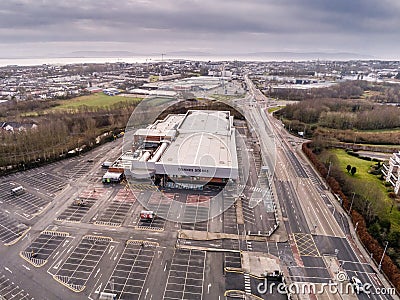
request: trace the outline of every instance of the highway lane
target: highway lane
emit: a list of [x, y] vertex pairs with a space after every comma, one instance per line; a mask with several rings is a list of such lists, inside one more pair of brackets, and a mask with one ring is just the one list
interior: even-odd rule
[[[323, 192], [324, 188], [322, 184], [315, 186], [315, 182], [312, 182], [302, 165], [307, 163], [301, 161], [297, 156], [294, 148], [287, 142], [284, 129], [275, 119], [272, 123], [276, 137], [277, 149], [282, 151], [284, 155], [281, 155], [278, 150], [277, 161], [277, 167], [274, 182], [278, 198], [285, 211], [288, 225], [287, 230], [293, 233], [299, 232], [307, 227], [313, 233], [317, 249], [322, 253], [330, 251], [331, 256], [334, 249], [338, 250], [337, 256], [339, 260], [343, 265], [344, 270], [348, 269], [349, 275], [358, 274], [362, 282], [369, 283], [378, 288], [381, 284], [373, 270], [371, 273], [365, 272], [365, 267], [360, 261], [355, 250], [350, 244], [342, 230], [348, 228], [343, 223], [341, 228], [336, 220], [344, 221], [341, 217], [335, 218], [329, 208], [336, 209], [333, 204], [329, 204], [330, 201]], [[253, 85], [247, 77], [246, 80], [251, 94], [255, 100], [266, 99]], [[287, 186], [281, 183], [282, 180], [291, 181], [292, 185], [296, 186], [295, 193], [288, 194]], [[252, 116], [249, 120], [265, 121], [265, 119], [273, 119], [273, 116], [261, 117]], [[390, 296], [374, 295], [367, 295], [372, 299], [393, 299]], [[292, 170], [289, 178], [282, 172], [278, 170], [279, 166], [283, 166], [287, 171]], [[301, 227], [297, 222], [293, 209], [299, 214], [302, 214]], [[302, 258], [302, 263], [307, 267], [312, 267], [309, 259]], [[364, 294], [358, 296], [361, 300], [368, 296]], [[257, 124], [258, 128], [266, 128], [267, 126]], [[254, 113], [255, 109], [250, 108], [249, 112]], [[358, 268], [358, 271], [353, 271], [354, 268]], [[295, 210], [299, 206], [303, 208]], [[291, 211], [287, 212], [288, 206]], [[295, 204], [291, 205], [292, 200]], [[264, 144], [260, 143], [263, 148]], [[267, 149], [262, 149], [266, 152]]]
[[282, 214], [286, 223], [288, 224], [287, 228], [289, 233], [299, 232], [302, 233], [309, 233], [311, 232], [308, 226], [307, 227], [307, 222], [300, 206], [296, 198], [295, 192], [292, 184], [288, 181], [274, 180], [277, 192], [277, 197], [280, 201], [282, 209]]

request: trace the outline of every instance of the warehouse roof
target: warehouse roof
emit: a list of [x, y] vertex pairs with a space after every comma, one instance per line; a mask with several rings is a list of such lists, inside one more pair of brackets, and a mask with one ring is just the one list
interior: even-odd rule
[[231, 120], [229, 111], [203, 111], [189, 110], [186, 115], [178, 129], [179, 129], [179, 132], [205, 132], [223, 134], [230, 134], [231, 124]]
[[167, 149], [156, 166], [158, 172], [173, 175], [181, 175], [229, 178], [236, 178], [238, 168], [236, 148], [235, 130], [231, 125], [233, 121], [229, 111], [188, 111], [184, 119], [178, 129], [178, 134], [176, 138]]

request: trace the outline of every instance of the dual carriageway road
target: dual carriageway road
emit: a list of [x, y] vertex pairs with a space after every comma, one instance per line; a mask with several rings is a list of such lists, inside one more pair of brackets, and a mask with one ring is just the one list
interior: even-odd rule
[[[350, 299], [358, 297], [360, 299], [399, 299], [395, 296], [378, 294], [381, 289], [389, 286], [377, 272], [376, 267], [372, 265], [370, 260], [357, 245], [359, 245], [350, 232], [351, 226], [341, 207], [303, 155], [299, 146], [304, 140], [298, 138], [298, 143], [289, 143], [288, 135], [281, 122], [269, 114], [261, 107], [268, 103], [268, 99], [254, 86], [250, 79], [246, 77], [246, 82], [249, 89], [249, 95], [245, 98], [247, 108], [242, 110], [256, 132], [259, 139], [263, 160], [267, 165], [274, 184], [274, 190], [282, 211], [283, 222], [289, 237], [289, 243], [293, 252], [294, 261], [288, 265], [289, 280], [294, 283], [307, 282], [316, 284], [329, 281], [335, 281], [338, 272], [344, 272], [349, 279], [356, 275], [364, 284], [371, 284], [370, 294], [362, 293], [357, 295], [341, 294], [332, 294], [327, 291], [315, 296], [319, 299]], [[291, 137], [291, 141], [297, 138]]]

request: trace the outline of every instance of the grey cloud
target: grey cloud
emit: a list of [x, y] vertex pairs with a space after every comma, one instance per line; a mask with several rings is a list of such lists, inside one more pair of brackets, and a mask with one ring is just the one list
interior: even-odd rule
[[[65, 1], [43, 0], [11, 0], [0, 2], [0, 40], [4, 43], [49, 42], [116, 42], [137, 44], [147, 42], [159, 43], [165, 45], [171, 45], [171, 41], [180, 47], [191, 44], [207, 43], [206, 48], [222, 47], [223, 43], [243, 49], [245, 44], [261, 49], [285, 44], [284, 37], [288, 48], [320, 47], [324, 45], [339, 49], [348, 42], [347, 48], [357, 48], [356, 37], [364, 43], [378, 35], [392, 40], [399, 35], [397, 30], [400, 26], [399, 11], [400, 7], [395, 0], [374, 1], [370, 0], [282, 0], [278, 1], [268, 0], [217, 0], [161, 0], [157, 1], [75, 0]], [[303, 37], [309, 40], [300, 40], [299, 36]], [[330, 41], [337, 42], [335, 47]]]

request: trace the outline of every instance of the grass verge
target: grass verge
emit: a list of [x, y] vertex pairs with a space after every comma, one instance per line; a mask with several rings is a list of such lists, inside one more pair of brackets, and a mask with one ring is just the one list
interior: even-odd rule
[[[377, 163], [372, 161], [367, 161], [347, 154], [344, 150], [340, 149], [330, 149], [327, 155], [335, 155], [338, 159], [340, 171], [341, 169], [345, 175], [354, 180], [365, 182], [367, 186], [376, 186], [382, 194], [382, 197], [377, 197], [376, 199], [372, 199], [372, 201], [379, 201], [376, 206], [384, 208], [380, 210], [379, 217], [382, 219], [388, 219], [391, 223], [392, 229], [400, 230], [400, 212], [395, 206], [390, 214], [390, 210], [393, 202], [388, 196], [387, 189], [384, 185], [384, 181], [380, 180], [378, 176], [369, 173], [370, 169], [372, 165]], [[346, 169], [347, 165], [350, 165], [356, 167], [357, 171], [354, 176], [347, 172]]]

